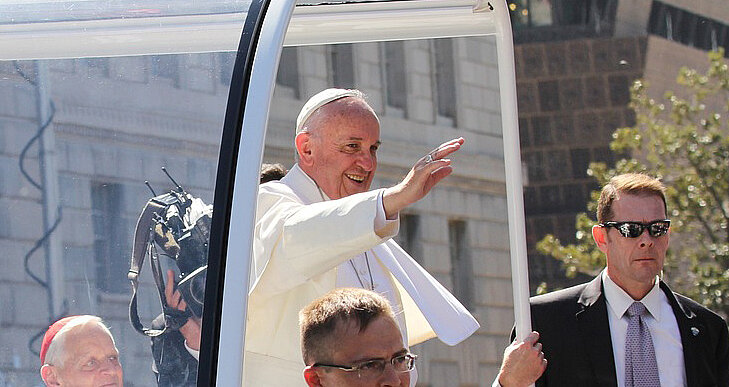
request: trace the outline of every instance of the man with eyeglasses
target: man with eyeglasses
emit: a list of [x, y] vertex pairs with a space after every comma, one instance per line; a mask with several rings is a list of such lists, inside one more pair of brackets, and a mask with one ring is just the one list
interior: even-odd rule
[[599, 249], [606, 255], [607, 268], [591, 282], [533, 298], [531, 302], [533, 329], [539, 332], [540, 342], [512, 343], [506, 350], [500, 373], [493, 385], [512, 386], [526, 386], [536, 381], [538, 386], [645, 386], [729, 386], [729, 341], [726, 322], [718, 315], [688, 298], [671, 291], [660, 277], [670, 236], [670, 221], [667, 217], [664, 185], [658, 180], [643, 174], [625, 174], [614, 177], [602, 190], [597, 209], [598, 224], [592, 229], [594, 239]]
[[329, 292], [304, 308], [300, 313], [301, 345], [304, 361], [307, 366], [304, 371], [304, 378], [309, 387], [345, 386], [350, 387], [406, 387], [410, 385], [410, 378], [417, 356], [412, 354], [407, 350], [392, 310], [387, 300], [375, 292], [358, 288], [341, 288]]

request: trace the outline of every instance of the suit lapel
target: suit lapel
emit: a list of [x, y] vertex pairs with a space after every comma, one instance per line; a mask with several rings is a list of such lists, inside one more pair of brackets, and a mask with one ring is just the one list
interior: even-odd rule
[[693, 312], [684, 306], [666, 284], [661, 281], [660, 286], [666, 295], [669, 302], [673, 310], [678, 326], [681, 338], [683, 350], [686, 375], [686, 381], [688, 386], [700, 385], [703, 380], [701, 377], [701, 367], [703, 359], [700, 355], [705, 352], [700, 347], [700, 343], [699, 336], [706, 334], [706, 327], [701, 323]]
[[585, 352], [589, 354], [590, 362], [595, 375], [595, 381], [597, 386], [617, 386], [617, 380], [614, 363], [614, 359], [605, 298], [602, 294], [602, 283], [601, 276], [599, 275], [585, 287], [578, 301], [579, 309], [575, 316], [582, 342], [584, 346]]

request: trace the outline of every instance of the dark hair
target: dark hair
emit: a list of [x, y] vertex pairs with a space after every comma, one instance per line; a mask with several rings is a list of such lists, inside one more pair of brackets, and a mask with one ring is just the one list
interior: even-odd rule
[[261, 168], [260, 177], [260, 184], [262, 184], [270, 181], [279, 180], [285, 176], [287, 172], [286, 168], [281, 164], [278, 163], [272, 164], [263, 163]]
[[612, 220], [612, 205], [620, 193], [649, 196], [654, 195], [660, 197], [664, 205], [664, 211], [667, 217], [667, 209], [665, 195], [666, 187], [657, 179], [645, 174], [635, 173], [629, 173], [616, 176], [611, 179], [602, 189], [598, 203], [597, 212], [597, 218], [600, 223]]
[[299, 320], [301, 332], [301, 345], [303, 358], [306, 365], [311, 365], [317, 362], [329, 361], [330, 349], [336, 332], [353, 324], [362, 332], [372, 321], [381, 316], [386, 316], [394, 319], [394, 315], [388, 301], [382, 296], [374, 292], [359, 288], [340, 288], [329, 292], [302, 309], [299, 314]]

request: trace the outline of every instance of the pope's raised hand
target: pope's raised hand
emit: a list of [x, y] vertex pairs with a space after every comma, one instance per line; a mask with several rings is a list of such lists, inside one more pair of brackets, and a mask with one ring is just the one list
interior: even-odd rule
[[383, 197], [383, 204], [387, 218], [393, 218], [398, 212], [426, 196], [435, 185], [452, 172], [451, 161], [447, 156], [459, 150], [465, 140], [461, 137], [444, 143], [437, 147], [417, 161], [402, 181], [396, 185], [385, 190]]

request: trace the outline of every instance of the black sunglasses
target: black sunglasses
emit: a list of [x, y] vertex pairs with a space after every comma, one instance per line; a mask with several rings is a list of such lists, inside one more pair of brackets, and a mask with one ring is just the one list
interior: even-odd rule
[[658, 220], [647, 223], [635, 222], [618, 222], [610, 221], [599, 224], [600, 227], [612, 227], [618, 230], [618, 231], [623, 237], [630, 238], [638, 238], [643, 232], [643, 230], [648, 229], [649, 236], [658, 237], [665, 235], [668, 231], [670, 227], [670, 220], [666, 219], [664, 220]]

